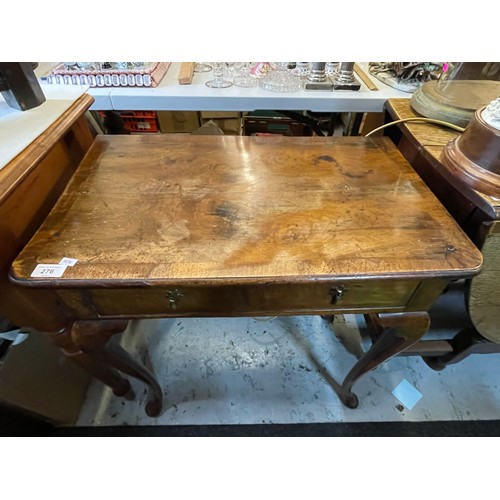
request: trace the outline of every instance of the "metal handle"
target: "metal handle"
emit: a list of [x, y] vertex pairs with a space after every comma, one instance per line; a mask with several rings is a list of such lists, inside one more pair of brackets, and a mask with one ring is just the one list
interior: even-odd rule
[[177, 289], [173, 289], [175, 290], [167, 290], [166, 292], [166, 296], [169, 303], [170, 308], [175, 310], [177, 306], [177, 302], [183, 297], [183, 294]]
[[331, 304], [336, 304], [340, 301], [347, 291], [348, 289], [341, 285], [339, 286], [333, 287], [330, 289], [330, 293], [332, 298], [331, 300]]

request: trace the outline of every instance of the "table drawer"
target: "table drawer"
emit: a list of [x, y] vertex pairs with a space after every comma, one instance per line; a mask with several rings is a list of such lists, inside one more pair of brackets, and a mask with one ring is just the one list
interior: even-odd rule
[[228, 316], [258, 314], [302, 314], [335, 310], [342, 311], [373, 309], [384, 309], [391, 310], [404, 308], [419, 284], [418, 280], [386, 280], [377, 281], [365, 280], [279, 284], [262, 284], [211, 286], [180, 286], [115, 289], [94, 289], [86, 293], [86, 302], [91, 303], [94, 310], [101, 316], [207, 316]]

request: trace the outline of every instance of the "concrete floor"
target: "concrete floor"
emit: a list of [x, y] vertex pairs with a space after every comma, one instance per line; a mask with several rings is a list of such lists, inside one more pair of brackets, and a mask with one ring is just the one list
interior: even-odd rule
[[[126, 425], [193, 425], [226, 424], [423, 421], [500, 419], [500, 354], [474, 355], [440, 372], [433, 371], [418, 357], [396, 357], [360, 379], [353, 388], [360, 401], [359, 408], [351, 410], [341, 404], [334, 390], [356, 361], [355, 352], [370, 346], [369, 340], [363, 335], [362, 316], [336, 316], [333, 325], [318, 316], [299, 316], [271, 318], [215, 318], [167, 319], [132, 321], [120, 342], [154, 370], [164, 392], [164, 409], [158, 418], [150, 418], [144, 413], [145, 387], [141, 382], [132, 381], [137, 396], [135, 401], [126, 401], [114, 396], [110, 390], [97, 381], [91, 383], [76, 426]], [[443, 296], [431, 312], [432, 324], [428, 337], [439, 338], [461, 329], [468, 323], [461, 292], [452, 290]], [[405, 379], [423, 395], [410, 411], [391, 393]]]

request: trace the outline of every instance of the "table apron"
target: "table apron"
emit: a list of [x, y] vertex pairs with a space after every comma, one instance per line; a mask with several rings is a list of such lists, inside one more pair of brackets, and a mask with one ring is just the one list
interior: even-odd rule
[[[219, 317], [226, 316], [320, 314], [330, 312], [351, 313], [362, 313], [378, 311], [395, 312], [407, 310], [422, 288], [422, 281], [417, 279], [390, 279], [370, 280], [351, 279], [345, 280], [319, 281], [302, 283], [265, 283], [259, 284], [212, 286], [191, 286], [181, 285], [122, 288], [100, 288], [58, 289], [57, 293], [78, 319], [92, 319], [108, 317], [157, 317], [208, 316]], [[422, 301], [417, 301], [419, 310], [422, 306]], [[438, 282], [439, 291], [444, 286]]]

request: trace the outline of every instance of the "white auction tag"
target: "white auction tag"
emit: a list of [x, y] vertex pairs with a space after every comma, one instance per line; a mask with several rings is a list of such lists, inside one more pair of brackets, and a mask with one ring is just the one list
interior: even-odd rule
[[32, 273], [30, 277], [61, 277], [66, 269], [67, 265], [55, 264], [38, 264]]
[[410, 412], [413, 408], [419, 401], [422, 397], [422, 394], [409, 382], [404, 378], [399, 385], [391, 392]]
[[77, 263], [78, 259], [74, 259], [65, 257], [59, 262], [60, 265], [73, 266]]

